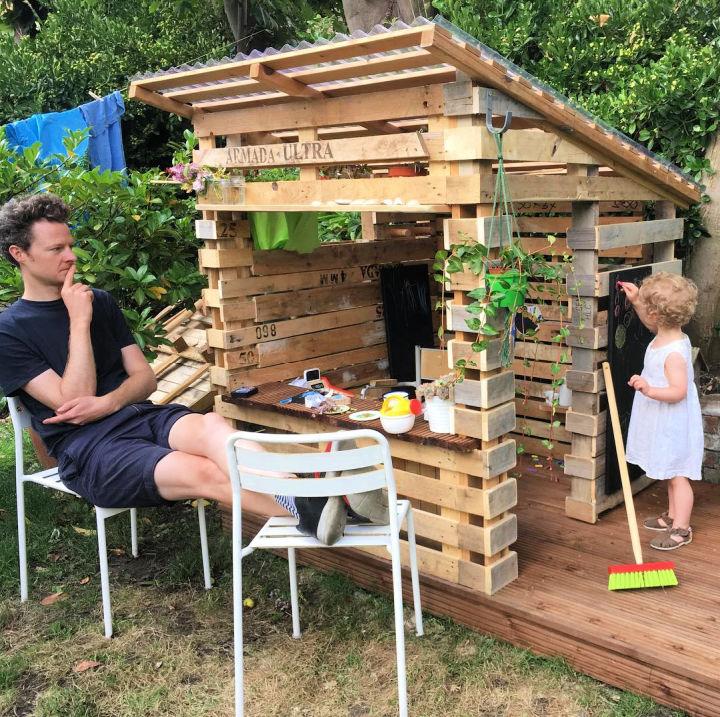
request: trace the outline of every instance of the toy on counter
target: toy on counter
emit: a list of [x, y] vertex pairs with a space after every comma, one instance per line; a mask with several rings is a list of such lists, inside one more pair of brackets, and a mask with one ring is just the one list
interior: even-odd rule
[[380, 419], [383, 429], [389, 433], [396, 434], [404, 433], [409, 431], [413, 428], [416, 416], [421, 410], [420, 402], [414, 399], [411, 402], [405, 392], [399, 392], [385, 396], [380, 413]]
[[313, 369], [306, 369], [303, 373], [303, 379], [306, 386], [314, 391], [330, 395], [335, 394], [339, 394], [350, 397], [354, 395], [353, 393], [344, 389], [334, 386], [327, 377], [322, 376], [319, 369], [315, 368]]
[[330, 383], [329, 379], [327, 377], [321, 376], [321, 380], [326, 390], [332, 394], [338, 394], [350, 397], [354, 396], [353, 392], [337, 387]]

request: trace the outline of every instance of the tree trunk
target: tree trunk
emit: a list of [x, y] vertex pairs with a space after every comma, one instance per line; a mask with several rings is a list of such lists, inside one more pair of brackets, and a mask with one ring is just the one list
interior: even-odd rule
[[701, 215], [709, 236], [699, 240], [688, 261], [686, 273], [698, 286], [700, 298], [695, 316], [688, 329], [694, 345], [699, 346], [706, 361], [713, 367], [720, 366], [720, 338], [714, 328], [720, 321], [720, 257], [720, 130], [711, 139], [706, 155], [715, 174], [703, 177], [710, 202], [701, 206]]
[[343, 9], [349, 31], [352, 32], [358, 29], [368, 32], [376, 25], [392, 19], [398, 19], [410, 24], [419, 15], [429, 13], [429, 3], [424, 0], [343, 0]]
[[224, 0], [224, 10], [234, 38], [236, 43], [236, 52], [242, 51], [244, 46], [243, 38], [247, 33], [247, 20], [248, 16], [247, 7], [247, 0]]

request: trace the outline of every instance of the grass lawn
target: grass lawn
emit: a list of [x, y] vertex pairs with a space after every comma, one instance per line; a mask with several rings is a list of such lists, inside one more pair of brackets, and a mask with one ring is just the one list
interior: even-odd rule
[[[126, 513], [109, 521], [110, 575], [116, 637], [103, 639], [99, 576], [93, 514], [81, 501], [31, 486], [27, 489], [31, 600], [22, 606], [19, 601], [12, 431], [9, 421], [0, 421], [0, 716], [69, 717], [135, 717], [139, 715], [216, 716], [232, 714], [233, 696], [231, 549], [214, 512], [209, 510], [210, 549], [215, 587], [207, 593], [202, 588], [200, 554], [195, 512], [188, 504], [165, 510], [143, 510], [139, 516], [140, 558], [129, 558], [129, 519]], [[245, 592], [256, 601], [245, 620], [247, 715], [262, 717], [378, 717], [397, 714], [391, 600], [357, 589], [348, 579], [303, 568], [299, 573], [303, 638], [292, 640], [286, 562], [269, 554], [256, 553], [246, 561]], [[426, 637], [407, 639], [407, 663], [410, 707], [413, 717], [569, 716], [666, 717], [682, 715], [636, 695], [619, 691], [573, 671], [561, 660], [548, 660], [460, 627], [448, 620], [426, 616]], [[62, 592], [61, 599], [44, 607], [41, 599]], [[83, 671], [74, 671], [82, 660], [100, 663]]]

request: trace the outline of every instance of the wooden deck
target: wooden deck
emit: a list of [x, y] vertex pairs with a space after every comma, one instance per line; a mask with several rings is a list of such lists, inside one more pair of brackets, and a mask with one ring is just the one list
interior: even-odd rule
[[[575, 669], [615, 686], [650, 696], [658, 702], [687, 711], [690, 715], [720, 717], [720, 507], [720, 488], [705, 483], [697, 485], [694, 524], [696, 536], [692, 545], [667, 555], [647, 549], [644, 560], [672, 556], [680, 583], [676, 588], [618, 592], [607, 591], [607, 565], [633, 562], [623, 506], [605, 514], [595, 526], [568, 519], [562, 506], [568, 489], [566, 479], [556, 482], [530, 464], [524, 464], [518, 487], [519, 540], [513, 547], [519, 555], [519, 578], [491, 598], [432, 577], [422, 579], [423, 608], [432, 613], [446, 615], [462, 624], [545, 655], [563, 656]], [[368, 588], [390, 592], [391, 571], [382, 559], [339, 551], [315, 550], [301, 556], [304, 563], [351, 574], [354, 581]], [[659, 513], [663, 505], [664, 486], [656, 483], [635, 497], [639, 516]], [[656, 534], [643, 530], [643, 544]]]

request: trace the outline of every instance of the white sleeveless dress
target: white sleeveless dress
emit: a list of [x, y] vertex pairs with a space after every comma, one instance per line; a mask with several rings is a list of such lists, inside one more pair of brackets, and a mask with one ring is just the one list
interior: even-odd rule
[[670, 353], [679, 353], [685, 361], [687, 368], [688, 385], [686, 398], [676, 403], [670, 403], [648, 398], [639, 391], [635, 393], [627, 440], [627, 461], [641, 467], [650, 478], [657, 479], [668, 479], [678, 476], [684, 476], [692, 480], [701, 480], [704, 440], [701, 409], [693, 372], [690, 339], [685, 335], [683, 338], [656, 349], [653, 340], [646, 350], [642, 375], [652, 387], [667, 387], [668, 383], [664, 371], [665, 362]]

